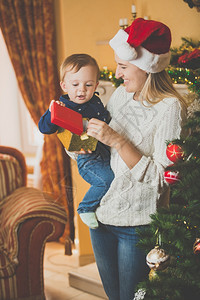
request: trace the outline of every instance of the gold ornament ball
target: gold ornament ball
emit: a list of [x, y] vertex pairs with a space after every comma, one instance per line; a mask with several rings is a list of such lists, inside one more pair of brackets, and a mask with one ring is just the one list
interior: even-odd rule
[[153, 269], [151, 269], [149, 273], [149, 280], [151, 281], [160, 279], [159, 278], [157, 272]]

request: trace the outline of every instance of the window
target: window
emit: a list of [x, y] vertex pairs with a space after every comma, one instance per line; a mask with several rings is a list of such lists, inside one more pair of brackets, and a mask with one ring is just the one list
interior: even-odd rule
[[29, 112], [25, 105], [18, 87], [17, 80], [15, 74], [5, 43], [3, 36], [0, 30], [0, 59], [1, 63], [0, 74], [0, 137], [0, 144], [17, 148], [25, 154], [36, 154], [38, 148], [43, 142], [43, 135], [39, 131], [37, 127], [33, 121]]

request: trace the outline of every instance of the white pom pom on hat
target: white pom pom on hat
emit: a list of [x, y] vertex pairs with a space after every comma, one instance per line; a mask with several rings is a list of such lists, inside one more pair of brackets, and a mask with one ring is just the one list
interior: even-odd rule
[[119, 58], [123, 60], [128, 61], [133, 64], [137, 66], [143, 70], [149, 73], [156, 73], [161, 71], [165, 69], [168, 65], [170, 61], [170, 55], [171, 33], [169, 28], [163, 23], [151, 20], [145, 20], [142, 18], [137, 18], [129, 27], [124, 30], [120, 29], [115, 36], [111, 39], [109, 43]]
[[113, 39], [110, 42], [111, 47], [115, 50], [116, 53], [121, 59], [130, 61], [131, 60], [135, 59], [137, 57], [137, 53], [135, 49], [128, 43], [127, 44], [127, 39], [128, 35], [127, 34], [124, 30], [120, 29]]

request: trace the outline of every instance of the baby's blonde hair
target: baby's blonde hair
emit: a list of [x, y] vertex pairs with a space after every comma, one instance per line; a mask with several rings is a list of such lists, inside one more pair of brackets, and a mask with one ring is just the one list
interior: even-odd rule
[[60, 80], [63, 81], [65, 76], [66, 72], [70, 70], [70, 71], [74, 69], [76, 73], [77, 72], [82, 68], [82, 67], [90, 65], [95, 67], [96, 69], [97, 77], [97, 81], [99, 80], [100, 76], [100, 72], [99, 67], [95, 59], [89, 55], [87, 54], [74, 54], [70, 56], [69, 56], [65, 59], [61, 65], [60, 70]]

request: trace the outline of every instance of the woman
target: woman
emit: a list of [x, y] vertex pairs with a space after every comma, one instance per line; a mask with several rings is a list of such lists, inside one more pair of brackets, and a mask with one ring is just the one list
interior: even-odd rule
[[166, 156], [166, 142], [180, 137], [182, 122], [184, 117], [183, 108], [183, 100], [174, 88], [165, 70], [170, 60], [170, 53], [171, 33], [167, 26], [159, 22], [138, 18], [125, 31], [121, 29], [109, 43], [114, 50], [117, 65], [116, 77], [124, 79], [124, 86], [120, 86], [112, 95], [107, 107], [111, 114], [112, 119], [109, 125], [96, 119], [90, 119], [88, 129], [88, 135], [93, 136], [111, 148], [111, 164], [115, 177], [108, 191], [101, 201], [100, 205], [96, 211], [99, 227], [90, 231], [92, 243], [97, 264], [105, 291], [110, 300], [129, 300], [134, 298], [134, 290], [136, 285], [149, 271], [146, 265], [144, 253], [136, 246], [138, 239], [136, 228], [143, 228], [151, 222], [150, 215], [156, 212], [157, 208], [163, 206], [168, 206], [169, 200], [169, 188], [164, 179], [164, 170], [171, 163]]

